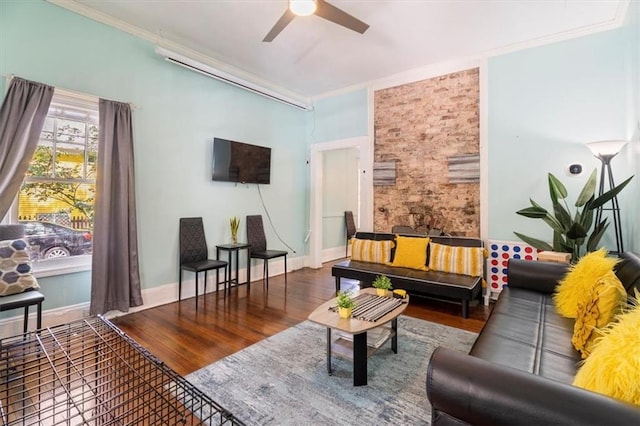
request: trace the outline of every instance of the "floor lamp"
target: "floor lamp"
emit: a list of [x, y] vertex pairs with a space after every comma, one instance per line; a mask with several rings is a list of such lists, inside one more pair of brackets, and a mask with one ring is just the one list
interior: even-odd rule
[[[599, 159], [602, 163], [599, 186], [598, 196], [615, 187], [611, 166], [611, 160], [617, 155], [627, 142], [623, 140], [607, 140], [587, 143], [587, 147], [591, 150], [594, 156]], [[596, 209], [595, 224], [599, 224], [602, 218], [603, 210], [607, 210], [612, 212], [614, 226], [616, 239], [617, 254], [624, 252], [619, 203], [616, 195], [611, 200], [611, 208], [605, 208], [602, 205]], [[605, 189], [605, 180], [608, 180], [609, 188]]]

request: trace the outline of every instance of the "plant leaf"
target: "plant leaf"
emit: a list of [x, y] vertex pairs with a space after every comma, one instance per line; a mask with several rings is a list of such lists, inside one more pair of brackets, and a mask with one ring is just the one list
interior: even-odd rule
[[553, 251], [557, 251], [562, 252], [565, 246], [566, 246], [564, 238], [564, 234], [561, 232], [554, 232], [553, 237]]
[[565, 187], [552, 173], [548, 173], [548, 183], [550, 192], [550, 196], [553, 204], [559, 203], [558, 200], [566, 198], [568, 194]]
[[567, 238], [574, 240], [578, 243], [577, 239], [578, 240], [587, 236], [587, 233], [580, 223], [574, 222], [570, 229], [567, 232]]
[[549, 214], [547, 214], [542, 220], [554, 230], [554, 232], [560, 232], [560, 233], [564, 232], [562, 225], [558, 222], [556, 218]]
[[553, 207], [554, 207], [554, 212], [556, 218], [563, 228], [565, 232], [572, 227], [573, 221], [568, 211], [559, 203], [555, 203]]
[[553, 250], [553, 247], [546, 242], [545, 242], [541, 240], [526, 236], [517, 232], [514, 232], [515, 235], [523, 241], [537, 249], [551, 251]]
[[629, 178], [619, 185], [604, 193], [600, 196], [595, 199], [591, 205], [591, 209], [595, 209], [603, 205], [615, 197], [619, 193], [624, 189], [634, 176], [629, 177]]
[[598, 249], [598, 245], [602, 237], [606, 231], [609, 225], [606, 218], [595, 226], [593, 231], [590, 236], [587, 242], [587, 249], [586, 247], [587, 252], [591, 252]]
[[522, 209], [516, 212], [517, 214], [530, 218], [543, 218], [548, 214], [547, 210], [541, 207], [527, 207], [529, 208]]
[[595, 192], [596, 184], [596, 169], [594, 169], [589, 177], [577, 199], [575, 203], [575, 207], [581, 207], [585, 205], [590, 198], [594, 196]]

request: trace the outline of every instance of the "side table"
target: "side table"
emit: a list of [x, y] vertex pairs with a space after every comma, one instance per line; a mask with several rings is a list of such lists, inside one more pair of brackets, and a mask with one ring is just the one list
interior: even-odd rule
[[[216, 259], [220, 261], [220, 251], [227, 251], [228, 273], [228, 281], [223, 283], [225, 287], [225, 294], [227, 287], [227, 282], [229, 285], [229, 292], [232, 284], [235, 282], [236, 286], [240, 285], [239, 280], [239, 250], [247, 250], [247, 279], [246, 283], [250, 289], [250, 244], [246, 243], [236, 243], [234, 244], [225, 244], [216, 246]], [[235, 278], [232, 274], [232, 265], [234, 256], [235, 258]]]

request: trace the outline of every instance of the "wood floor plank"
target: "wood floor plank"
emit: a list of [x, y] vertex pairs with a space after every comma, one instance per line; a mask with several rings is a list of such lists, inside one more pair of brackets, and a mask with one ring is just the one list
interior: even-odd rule
[[[115, 318], [113, 322], [126, 333], [181, 375], [186, 375], [209, 364], [234, 353], [305, 320], [314, 309], [334, 295], [335, 288], [334, 279], [331, 275], [331, 262], [319, 269], [306, 268], [288, 273], [288, 283], [285, 290], [284, 275], [269, 278], [269, 292], [265, 291], [262, 281], [254, 281], [250, 287], [243, 285], [232, 289], [230, 294], [224, 297], [222, 292], [200, 296], [198, 312], [195, 311], [195, 299], [191, 298]], [[490, 312], [490, 308], [482, 305], [470, 307], [470, 318], [462, 319], [459, 305], [412, 296], [406, 315], [479, 333]], [[347, 282], [343, 287], [351, 289], [356, 288], [357, 282]]]

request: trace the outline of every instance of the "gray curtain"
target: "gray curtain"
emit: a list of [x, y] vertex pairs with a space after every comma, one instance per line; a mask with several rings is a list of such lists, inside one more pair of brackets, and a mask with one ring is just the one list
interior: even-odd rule
[[138, 259], [134, 173], [133, 137], [131, 111], [129, 104], [100, 99], [99, 104], [99, 138], [92, 264], [92, 278], [90, 311], [91, 315], [102, 314], [112, 310], [127, 312], [130, 307], [142, 305]]
[[53, 87], [15, 77], [11, 81], [0, 111], [0, 195], [0, 218], [5, 216], [19, 190], [36, 148], [54, 91]]

